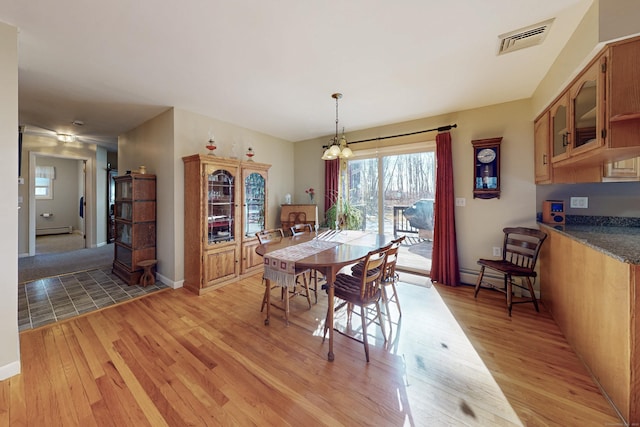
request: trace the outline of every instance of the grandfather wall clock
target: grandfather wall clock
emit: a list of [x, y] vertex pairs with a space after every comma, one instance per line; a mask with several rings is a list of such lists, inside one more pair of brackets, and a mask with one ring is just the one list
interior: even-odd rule
[[500, 146], [502, 137], [472, 141], [474, 158], [474, 182], [473, 197], [485, 199], [500, 198]]

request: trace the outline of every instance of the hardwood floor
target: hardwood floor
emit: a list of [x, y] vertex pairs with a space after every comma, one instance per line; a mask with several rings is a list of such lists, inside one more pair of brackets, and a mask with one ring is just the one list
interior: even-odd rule
[[[399, 284], [403, 314], [401, 323], [392, 311], [392, 337], [385, 350], [379, 328], [369, 327], [371, 362], [366, 364], [362, 344], [336, 333], [334, 363], [326, 360], [328, 344], [321, 341], [326, 307], [325, 297], [308, 311], [305, 299], [292, 299], [290, 325], [285, 327], [281, 311], [273, 310], [270, 326], [264, 326], [260, 306], [263, 290], [260, 274], [198, 297], [183, 289], [163, 291], [131, 302], [21, 334], [22, 374], [0, 383], [0, 426], [99, 425], [171, 426], [196, 425], [352, 425], [401, 426], [479, 425], [483, 426], [536, 425], [576, 426], [621, 424], [546, 312], [536, 313], [531, 304], [514, 306], [512, 319], [508, 317], [502, 294], [483, 290], [475, 301], [471, 287], [446, 288]], [[353, 315], [353, 330], [359, 331], [359, 316]]]

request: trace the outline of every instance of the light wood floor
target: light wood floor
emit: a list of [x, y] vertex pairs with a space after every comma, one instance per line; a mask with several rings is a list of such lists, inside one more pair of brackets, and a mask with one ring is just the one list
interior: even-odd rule
[[[292, 300], [291, 324], [285, 327], [280, 310], [274, 310], [270, 326], [265, 326], [259, 309], [262, 296], [260, 274], [199, 297], [182, 290], [169, 290], [55, 325], [21, 333], [22, 374], [0, 383], [0, 426], [99, 425], [129, 426], [238, 425], [337, 425], [416, 426], [467, 425], [496, 426], [519, 425], [595, 426], [614, 425], [620, 422], [546, 312], [537, 314], [529, 304], [515, 306], [512, 319], [507, 316], [502, 294], [483, 290], [475, 301], [470, 287], [447, 288], [401, 284], [402, 322], [398, 322], [397, 312], [392, 313], [393, 336], [386, 350], [378, 330], [371, 326], [371, 363], [365, 363], [363, 345], [336, 333], [335, 362], [326, 361], [328, 345], [322, 342], [321, 332], [326, 308], [325, 297], [308, 311], [300, 298]], [[354, 316], [353, 328], [358, 329], [358, 316]]]

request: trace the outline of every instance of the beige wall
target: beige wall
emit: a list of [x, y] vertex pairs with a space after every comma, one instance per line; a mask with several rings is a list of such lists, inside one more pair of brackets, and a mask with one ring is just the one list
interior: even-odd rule
[[[515, 225], [536, 226], [535, 189], [533, 171], [533, 122], [530, 99], [434, 117], [350, 133], [345, 136], [351, 141], [408, 133], [456, 123], [458, 127], [452, 130], [455, 198], [466, 198], [466, 207], [456, 207], [456, 222], [459, 260], [464, 282], [474, 281], [466, 273], [477, 274], [478, 268], [476, 262], [479, 257], [490, 257], [492, 246], [502, 246], [502, 227]], [[501, 151], [501, 198], [488, 200], [472, 199], [474, 162], [471, 140], [503, 136]], [[304, 190], [310, 186], [318, 189], [318, 203], [321, 208], [324, 191], [324, 164], [321, 159], [322, 147], [328, 141], [328, 137], [295, 143], [295, 201], [307, 201]], [[433, 140], [436, 133], [430, 133], [395, 140], [391, 139], [381, 142], [385, 145]], [[353, 150], [366, 148], [377, 143], [352, 145]]]
[[206, 154], [205, 145], [211, 131], [219, 148], [214, 153], [222, 158], [234, 155], [243, 159], [247, 148], [253, 146], [255, 154], [254, 161], [272, 165], [269, 174], [268, 226], [273, 227], [279, 219], [279, 207], [286, 193], [293, 193], [293, 143], [215, 119], [181, 109], [170, 109], [132, 131], [120, 136], [118, 154], [119, 174], [124, 174], [128, 170], [134, 170], [145, 164], [148, 173], [157, 174], [157, 250], [159, 279], [170, 286], [179, 287], [184, 279], [184, 232], [184, 173], [182, 157], [198, 153]]
[[0, 282], [0, 381], [20, 372], [18, 320], [17, 308], [18, 272], [17, 264], [18, 226], [17, 212], [18, 190], [17, 180], [18, 174], [18, 57], [17, 28], [0, 23], [0, 100], [0, 144], [2, 152], [0, 159], [0, 177], [4, 183], [0, 203], [0, 222], [3, 226], [2, 240], [0, 238], [0, 268], [2, 275]]

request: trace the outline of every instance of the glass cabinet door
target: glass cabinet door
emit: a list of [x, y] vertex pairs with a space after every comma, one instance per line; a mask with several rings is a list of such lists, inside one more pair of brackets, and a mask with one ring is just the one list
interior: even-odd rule
[[247, 237], [254, 237], [255, 233], [265, 228], [265, 204], [266, 206], [265, 194], [266, 182], [264, 177], [258, 173], [254, 172], [245, 177], [244, 184], [244, 234]]
[[207, 174], [207, 215], [208, 243], [212, 244], [234, 240], [235, 205], [234, 176], [227, 170], [219, 169]]
[[597, 119], [596, 110], [596, 81], [586, 81], [583, 85], [574, 100], [575, 146], [576, 148], [596, 139], [596, 134]]
[[552, 111], [551, 116], [552, 138], [552, 143], [553, 157], [556, 158], [566, 153], [567, 153], [569, 143], [568, 122], [568, 107], [565, 99], [561, 99]]

